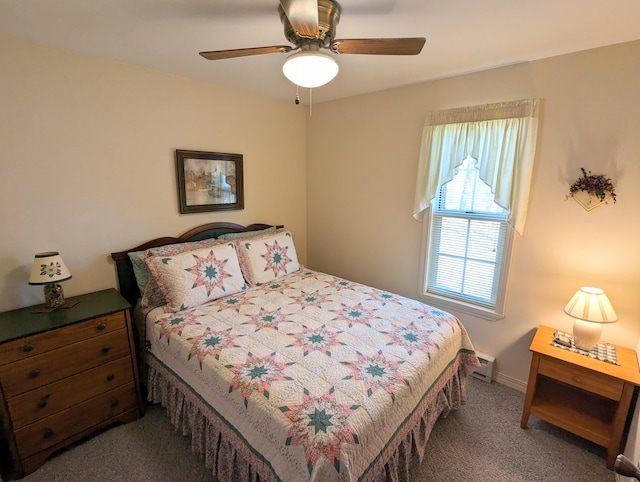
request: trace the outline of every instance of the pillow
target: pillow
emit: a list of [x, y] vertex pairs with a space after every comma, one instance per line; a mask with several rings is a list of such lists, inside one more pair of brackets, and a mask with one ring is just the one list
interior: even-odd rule
[[[148, 258], [154, 256], [170, 256], [191, 250], [213, 246], [227, 243], [227, 241], [212, 238], [198, 241], [178, 243], [157, 247], [147, 249], [142, 257], [143, 262]], [[150, 272], [149, 274], [148, 281], [142, 294], [141, 305], [144, 308], [151, 308], [164, 305], [166, 304], [166, 299], [157, 282]], [[148, 268], [145, 261], [145, 268]]]
[[221, 297], [237, 293], [247, 288], [239, 264], [235, 246], [231, 241], [226, 244], [188, 251], [171, 256], [153, 256], [145, 259], [148, 266], [167, 302], [165, 311], [174, 312], [197, 306]]
[[240, 262], [245, 278], [250, 285], [257, 285], [269, 282], [296, 271], [300, 269], [294, 244], [292, 232], [281, 231], [273, 234], [267, 234], [243, 240], [235, 240]]
[[169, 256], [181, 253], [187, 251], [191, 251], [197, 249], [209, 247], [222, 244], [226, 244], [227, 241], [216, 238], [211, 238], [202, 240], [171, 244], [147, 249], [145, 252], [145, 257], [156, 256]]
[[[149, 281], [146, 286], [140, 302], [142, 308], [152, 308], [164, 305], [166, 304], [166, 300], [157, 282], [150, 272]], [[149, 258], [144, 258], [145, 262]]]
[[274, 232], [278, 229], [274, 226], [261, 230], [241, 232], [233, 232], [220, 235], [217, 239], [230, 240], [241, 239], [258, 236], [264, 234]]
[[128, 255], [132, 263], [134, 275], [139, 291], [142, 296], [149, 281], [150, 273], [148, 268], [144, 260], [144, 251], [138, 251], [134, 252], [129, 252]]

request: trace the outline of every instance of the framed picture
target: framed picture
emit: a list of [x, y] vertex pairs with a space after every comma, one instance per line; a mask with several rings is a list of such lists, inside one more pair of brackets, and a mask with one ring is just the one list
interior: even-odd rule
[[235, 154], [182, 150], [176, 150], [176, 167], [180, 213], [197, 213], [215, 211], [244, 209], [243, 180], [243, 155]]

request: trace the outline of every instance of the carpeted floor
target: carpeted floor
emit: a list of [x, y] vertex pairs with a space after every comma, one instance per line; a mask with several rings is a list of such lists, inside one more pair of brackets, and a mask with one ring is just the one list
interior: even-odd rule
[[[422, 464], [414, 469], [414, 481], [452, 482], [456, 481], [505, 482], [565, 481], [570, 482], [612, 482], [616, 480], [613, 472], [606, 469], [605, 462], [606, 451], [598, 446], [534, 418], [530, 419], [528, 431], [519, 428], [524, 395], [519, 392], [496, 383], [489, 384], [470, 377], [468, 401], [461, 410], [450, 414], [448, 418], [438, 421], [431, 436], [429, 447]], [[191, 452], [189, 438], [176, 435], [162, 407], [154, 406], [148, 409], [144, 417], [135, 422], [113, 428], [67, 450], [54, 457], [38, 470], [25, 478], [25, 482], [57, 481], [64, 482], [106, 481], [157, 482], [188, 481], [216, 481], [207, 472], [203, 461]]]

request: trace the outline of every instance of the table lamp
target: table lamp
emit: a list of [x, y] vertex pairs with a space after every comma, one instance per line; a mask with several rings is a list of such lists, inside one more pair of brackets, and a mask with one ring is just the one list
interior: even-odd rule
[[67, 268], [58, 252], [50, 252], [36, 253], [29, 280], [29, 285], [44, 285], [45, 305], [44, 311], [52, 311], [58, 308], [65, 306], [65, 300], [63, 290], [59, 282], [65, 281], [71, 279], [71, 274]]
[[606, 294], [601, 289], [592, 287], [581, 287], [574, 295], [564, 308], [564, 312], [575, 319], [573, 327], [573, 335], [575, 346], [582, 350], [591, 351], [600, 339], [602, 328], [601, 324], [617, 322], [618, 318]]

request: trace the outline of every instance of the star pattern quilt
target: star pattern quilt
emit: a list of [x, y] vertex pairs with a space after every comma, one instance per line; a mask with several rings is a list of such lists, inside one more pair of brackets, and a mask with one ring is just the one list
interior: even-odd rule
[[262, 479], [283, 481], [332, 481], [365, 480], [374, 476], [448, 379], [463, 366], [477, 364], [472, 344], [462, 324], [450, 314], [416, 301], [319, 272], [302, 268], [294, 273], [199, 306], [170, 313], [162, 312], [146, 319], [146, 354], [191, 388], [206, 407], [220, 420], [250, 459], [260, 462]]

